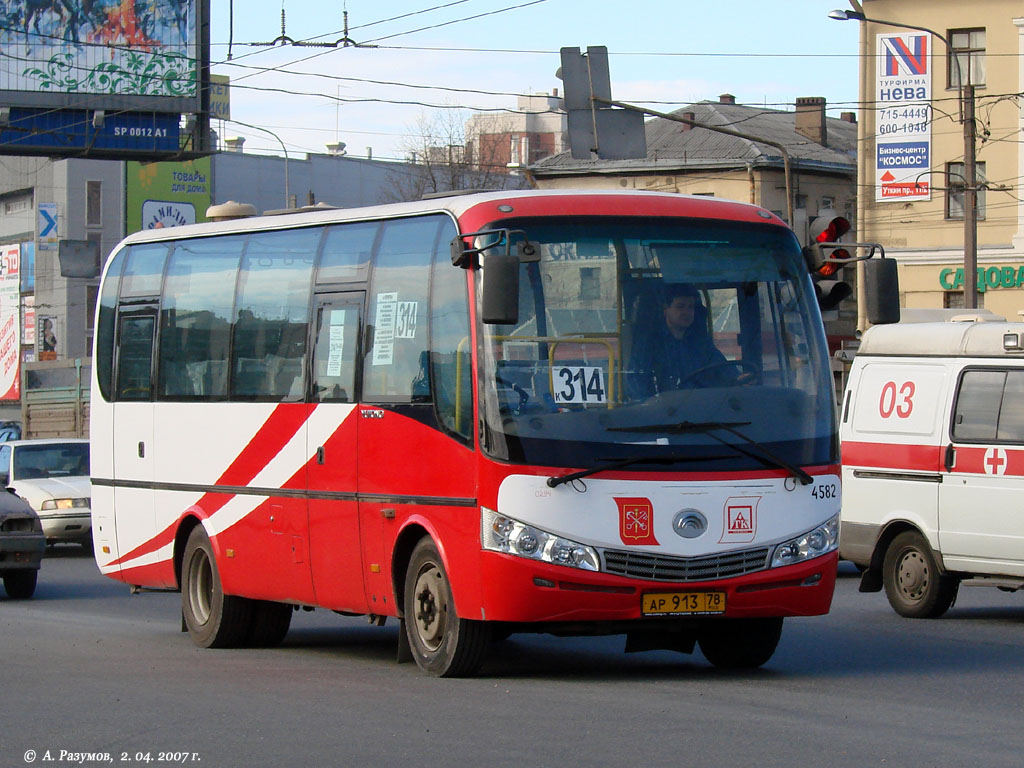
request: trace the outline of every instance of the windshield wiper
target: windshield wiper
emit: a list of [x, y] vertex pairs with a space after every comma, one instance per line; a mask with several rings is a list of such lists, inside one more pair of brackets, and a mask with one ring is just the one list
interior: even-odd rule
[[546, 485], [553, 488], [600, 472], [613, 470], [640, 463], [661, 464], [670, 464], [694, 461], [701, 461], [722, 457], [696, 456], [677, 454], [663, 456], [637, 456], [625, 458], [603, 460], [605, 463], [565, 475], [549, 477], [546, 481]]
[[[675, 434], [687, 434], [700, 433], [705, 434], [722, 444], [761, 462], [786, 469], [804, 485], [810, 484], [814, 481], [813, 477], [800, 467], [792, 464], [741, 432], [735, 427], [748, 426], [751, 422], [696, 422], [684, 421], [670, 424], [647, 425], [634, 427], [609, 427], [607, 431], [634, 432], [655, 432]], [[753, 450], [729, 441], [715, 434], [714, 431], [724, 431], [736, 436], [757, 450]]]

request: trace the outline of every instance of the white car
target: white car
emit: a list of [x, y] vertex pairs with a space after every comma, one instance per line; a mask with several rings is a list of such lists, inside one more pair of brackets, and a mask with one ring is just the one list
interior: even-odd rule
[[12, 441], [0, 444], [0, 480], [28, 502], [39, 516], [47, 543], [70, 541], [91, 547], [91, 490], [89, 462], [89, 440], [70, 439], [45, 439]]

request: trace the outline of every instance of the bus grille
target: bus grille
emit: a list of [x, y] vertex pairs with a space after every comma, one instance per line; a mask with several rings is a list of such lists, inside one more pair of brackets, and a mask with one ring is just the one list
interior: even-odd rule
[[767, 567], [770, 548], [761, 548], [727, 553], [722, 555], [693, 557], [689, 558], [668, 556], [647, 553], [607, 550], [603, 552], [606, 572], [630, 577], [662, 581], [678, 581], [682, 582], [712, 580], [737, 576], [762, 570]]

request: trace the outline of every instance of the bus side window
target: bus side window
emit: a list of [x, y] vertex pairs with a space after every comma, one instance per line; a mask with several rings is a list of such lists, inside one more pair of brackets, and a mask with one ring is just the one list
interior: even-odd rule
[[430, 402], [428, 361], [429, 316], [428, 303], [431, 259], [437, 245], [441, 224], [448, 219], [440, 215], [389, 221], [385, 223], [375, 261], [368, 303], [368, 322], [372, 329], [363, 367], [363, 398], [370, 402]]
[[313, 264], [322, 228], [255, 233], [251, 235], [240, 269], [233, 327], [234, 337], [231, 372], [231, 397], [297, 402], [303, 399], [309, 305]]
[[439, 247], [435, 249], [432, 273], [430, 367], [433, 373], [434, 398], [440, 423], [448, 429], [470, 441], [473, 433], [472, 415], [473, 409], [470, 328], [466, 272], [452, 266], [448, 249], [443, 247], [455, 237], [456, 231], [453, 223], [445, 223], [439, 241]]
[[239, 259], [245, 243], [245, 235], [228, 236], [180, 241], [176, 243], [168, 264], [161, 304], [159, 394], [167, 398], [224, 398], [227, 393], [227, 374], [231, 319]]

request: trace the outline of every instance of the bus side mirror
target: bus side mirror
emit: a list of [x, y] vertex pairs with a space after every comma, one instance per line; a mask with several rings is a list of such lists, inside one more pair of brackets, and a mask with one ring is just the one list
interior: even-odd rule
[[868, 321], [873, 325], [899, 323], [900, 317], [898, 273], [896, 261], [888, 257], [878, 259], [870, 259], [864, 262], [866, 309]]
[[480, 272], [482, 276], [481, 301], [482, 322], [486, 324], [507, 325], [515, 324], [518, 320], [519, 290], [519, 270], [520, 260], [517, 254], [495, 252], [486, 255]]

